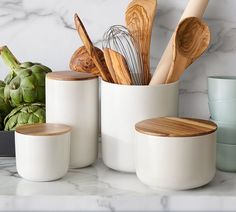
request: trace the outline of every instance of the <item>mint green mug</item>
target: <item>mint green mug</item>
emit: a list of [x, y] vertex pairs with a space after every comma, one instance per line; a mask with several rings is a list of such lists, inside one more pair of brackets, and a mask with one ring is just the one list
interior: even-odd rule
[[236, 172], [236, 145], [226, 144], [221, 143], [217, 143], [217, 153], [216, 160], [217, 168], [220, 170], [230, 172]]
[[208, 96], [210, 101], [217, 100], [227, 100], [236, 99], [236, 76], [209, 76], [208, 79]]
[[212, 119], [210, 120], [216, 123], [218, 127], [217, 132], [217, 142], [220, 143], [236, 145], [236, 122], [234, 123], [228, 123], [217, 121]]

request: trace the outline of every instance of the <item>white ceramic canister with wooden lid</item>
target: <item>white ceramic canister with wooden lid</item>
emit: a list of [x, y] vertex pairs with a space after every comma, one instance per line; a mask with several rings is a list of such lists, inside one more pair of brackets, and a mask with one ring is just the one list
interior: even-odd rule
[[58, 124], [32, 124], [18, 127], [15, 132], [15, 140], [16, 162], [16, 167], [19, 175], [24, 178], [28, 180], [35, 181], [49, 181], [56, 180], [64, 176], [67, 172], [69, 167], [70, 153], [70, 139], [71, 127], [66, 125]]
[[88, 166], [96, 161], [98, 152], [98, 78], [92, 74], [73, 72], [75, 71], [60, 71], [47, 74], [46, 79], [46, 119], [47, 123], [63, 123], [72, 126], [71, 141], [71, 147], [70, 168], [80, 168]]
[[156, 187], [179, 190], [189, 189], [199, 187], [208, 183], [212, 180], [215, 175], [216, 169], [216, 134], [217, 126], [213, 122], [204, 120], [184, 118], [168, 117], [161, 118], [156, 118], [142, 121], [136, 124], [135, 161], [136, 173], [141, 182], [151, 187]]

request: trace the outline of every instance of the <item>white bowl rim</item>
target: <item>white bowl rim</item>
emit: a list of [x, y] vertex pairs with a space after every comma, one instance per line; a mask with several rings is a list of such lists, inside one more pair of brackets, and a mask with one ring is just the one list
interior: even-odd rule
[[208, 79], [213, 80], [235, 80], [236, 82], [236, 76], [231, 76], [221, 75], [217, 75], [215, 76], [208, 76]]
[[179, 81], [178, 81], [171, 83], [165, 84], [149, 85], [126, 85], [120, 84], [109, 82], [102, 80], [101, 80], [103, 84], [109, 84], [110, 86], [117, 87], [121, 87], [125, 88], [123, 87], [132, 88], [130, 87], [135, 88], [148, 88], [163, 87], [170, 87], [174, 86], [173, 87], [179, 84]]
[[218, 145], [223, 146], [231, 146], [236, 147], [236, 144], [231, 144], [221, 143], [217, 142], [217, 146], [220, 146]]
[[226, 102], [224, 103], [234, 102], [235, 101], [236, 103], [236, 98], [232, 99], [228, 99], [227, 101], [227, 99], [221, 100], [217, 99], [213, 100], [209, 98], [208, 101], [208, 103], [221, 103]]

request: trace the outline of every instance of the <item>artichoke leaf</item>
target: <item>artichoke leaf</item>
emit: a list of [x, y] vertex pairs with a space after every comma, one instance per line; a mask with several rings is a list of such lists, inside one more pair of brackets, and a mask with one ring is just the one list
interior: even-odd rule
[[40, 103], [34, 103], [32, 104], [27, 104], [21, 105], [11, 111], [11, 113], [6, 117], [4, 121], [5, 125], [5, 130], [15, 130], [16, 127], [21, 126], [26, 124], [45, 123], [46, 119], [45, 105]]
[[[51, 72], [51, 69], [39, 63], [26, 62], [22, 63], [19, 62], [6, 46], [0, 48], [0, 53], [6, 65], [10, 68], [10, 72], [7, 76], [5, 80], [6, 84], [4, 92], [5, 99], [14, 107], [27, 103], [31, 103], [38, 102], [45, 103], [45, 77], [48, 72]], [[19, 93], [13, 90], [19, 89]], [[19, 94], [19, 96], [16, 95]]]

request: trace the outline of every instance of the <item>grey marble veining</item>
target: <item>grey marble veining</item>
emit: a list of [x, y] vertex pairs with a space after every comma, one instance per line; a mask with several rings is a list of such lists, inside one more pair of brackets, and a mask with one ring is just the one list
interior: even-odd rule
[[[18, 176], [15, 166], [15, 160], [10, 158], [0, 158], [0, 211], [15, 210], [72, 210], [97, 210], [108, 211], [131, 210], [135, 211], [154, 210], [166, 211], [170, 210], [181, 211], [188, 210], [201, 211], [210, 210], [214, 211], [225, 210], [236, 210], [236, 178], [234, 173], [217, 172], [215, 179], [208, 186], [188, 191], [179, 191], [153, 190], [140, 183], [134, 174], [126, 174], [110, 170], [104, 166], [100, 159], [95, 165], [85, 169], [71, 170], [65, 177], [58, 181], [47, 183], [36, 183], [23, 180]], [[124, 12], [130, 0], [4, 0], [0, 0], [0, 45], [8, 45], [20, 61], [37, 61], [49, 66], [54, 70], [66, 70], [72, 54], [82, 43], [74, 28], [73, 17], [74, 13], [78, 12], [84, 23], [94, 43], [100, 48], [104, 31], [110, 26], [116, 24], [124, 24]], [[211, 0], [203, 19], [209, 24], [211, 32], [211, 43], [209, 48], [203, 56], [191, 66], [181, 80], [180, 97], [180, 115], [201, 118], [209, 118], [207, 91], [207, 76], [214, 75], [236, 75], [235, 69], [236, 59], [236, 0]], [[186, 5], [187, 0], [159, 0], [152, 38], [151, 53], [151, 61], [152, 71], [156, 67], [165, 48]], [[7, 70], [0, 59], [0, 79], [6, 75]]]
[[19, 177], [16, 171], [15, 163], [15, 159], [11, 158], [0, 158], [0, 211], [4, 211], [11, 210], [16, 211], [20, 210], [27, 211], [59, 210], [70, 211], [76, 210], [117, 211], [144, 211], [155, 210], [166, 211], [170, 210], [179, 211], [188, 210], [188, 211], [224, 210], [235, 210], [236, 192], [236, 179], [235, 174], [231, 173], [217, 172], [216, 176], [213, 181], [209, 184], [200, 188], [187, 191], [154, 190], [143, 185], [137, 178], [135, 174], [130, 174], [114, 171], [104, 166], [100, 159], [92, 166], [82, 169], [71, 169], [65, 177], [57, 181], [51, 182], [33, 182], [25, 180]]
[[[130, 0], [115, 1], [117, 0], [49, 0], [0, 0], [0, 45], [7, 44], [19, 58], [22, 61], [28, 60], [41, 62], [49, 66], [54, 70], [63, 70], [68, 69], [68, 63], [72, 54], [81, 44], [81, 42], [74, 28], [73, 17], [74, 13], [78, 12], [82, 19], [94, 43], [100, 48], [103, 32], [110, 26], [116, 24], [124, 24], [124, 12]], [[209, 118], [207, 91], [207, 76], [212, 75], [235, 75], [236, 41], [236, 1], [232, 0], [211, 0], [204, 17], [205, 21], [209, 24], [212, 35], [211, 43], [207, 52], [196, 62], [191, 66], [181, 80], [180, 109], [180, 115], [201, 118]], [[151, 59], [152, 69], [154, 70], [166, 46], [187, 3], [187, 0], [158, 0], [158, 11], [154, 26], [152, 38]], [[5, 76], [7, 69], [0, 60], [0, 77]]]

